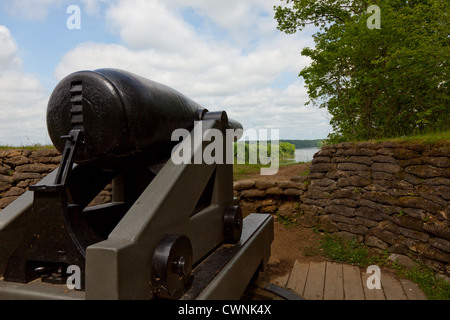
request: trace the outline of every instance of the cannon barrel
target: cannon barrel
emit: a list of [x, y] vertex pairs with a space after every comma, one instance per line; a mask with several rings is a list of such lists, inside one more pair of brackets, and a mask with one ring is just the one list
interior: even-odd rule
[[[82, 164], [102, 164], [113, 163], [119, 159], [126, 159], [144, 154], [156, 160], [170, 157], [171, 144], [171, 134], [176, 129], [182, 128], [192, 130], [195, 121], [201, 120], [208, 110], [172, 88], [126, 71], [115, 69], [100, 69], [93, 71], [81, 71], [70, 74], [59, 82], [50, 97], [47, 110], [47, 125], [50, 138], [57, 149], [62, 152], [65, 146], [65, 140], [61, 138], [68, 135], [71, 130], [77, 129], [83, 132], [84, 143], [77, 150], [73, 156], [74, 162]], [[237, 129], [242, 127], [239, 122], [229, 119], [229, 128]]]

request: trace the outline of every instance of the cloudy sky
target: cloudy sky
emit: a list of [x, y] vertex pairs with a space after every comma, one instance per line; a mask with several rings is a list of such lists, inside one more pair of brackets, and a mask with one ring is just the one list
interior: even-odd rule
[[[280, 139], [310, 139], [325, 138], [330, 131], [329, 118], [325, 110], [303, 105], [309, 99], [298, 72], [310, 61], [300, 55], [301, 48], [314, 45], [312, 39], [313, 29], [289, 36], [276, 29], [273, 6], [279, 4], [279, 0], [228, 0], [224, 1], [198, 0], [8, 0], [0, 2], [0, 145], [50, 144], [45, 121], [47, 101], [53, 89], [61, 79], [72, 72], [110, 67], [123, 69], [167, 85], [188, 96], [211, 111], [225, 110], [230, 117], [241, 122], [245, 129], [279, 129]], [[71, 29], [67, 25], [74, 25], [72, 4], [80, 9], [80, 29]]]

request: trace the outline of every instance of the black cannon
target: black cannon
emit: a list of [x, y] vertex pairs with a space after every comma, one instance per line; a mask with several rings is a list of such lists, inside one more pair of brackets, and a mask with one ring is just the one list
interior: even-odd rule
[[[253, 275], [268, 262], [273, 235], [272, 217], [264, 214], [252, 214], [244, 218], [233, 194], [232, 164], [226, 161], [231, 141], [225, 139], [227, 130], [239, 131], [243, 127], [236, 121], [229, 119], [224, 111], [211, 112], [180, 93], [164, 85], [121, 70], [101, 69], [94, 71], [80, 71], [67, 76], [56, 87], [50, 98], [47, 111], [48, 132], [55, 146], [62, 154], [60, 167], [45, 178], [0, 213], [0, 278], [0, 298], [150, 299], [155, 298], [182, 299], [214, 299], [239, 298]], [[186, 144], [190, 144], [191, 158], [206, 149], [208, 141], [197, 143], [194, 133], [204, 134], [213, 128], [223, 135], [223, 161], [216, 163], [175, 163], [171, 156]], [[108, 184], [112, 184], [112, 202], [91, 207], [91, 202]], [[80, 270], [78, 290], [67, 290], [69, 270]], [[177, 128], [191, 132], [180, 141], [172, 138], [172, 134]]]
[[121, 159], [141, 156], [148, 162], [162, 161], [167, 160], [167, 153], [173, 146], [170, 142], [171, 133], [178, 128], [193, 129], [194, 122], [202, 119], [207, 110], [195, 102], [176, 91], [164, 85], [124, 71], [113, 69], [103, 69], [94, 71], [82, 71], [69, 75], [58, 84], [50, 98], [47, 111], [47, 121], [49, 135], [56, 148], [62, 152], [65, 146], [65, 141], [61, 137], [66, 136], [71, 130], [84, 132], [83, 138], [85, 142], [74, 155], [74, 162], [81, 164], [98, 164], [104, 167], [117, 161], [119, 166], [123, 167], [124, 163]]

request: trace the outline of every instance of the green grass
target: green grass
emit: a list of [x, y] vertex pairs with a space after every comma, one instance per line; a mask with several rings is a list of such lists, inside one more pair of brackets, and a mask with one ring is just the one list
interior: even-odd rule
[[371, 265], [383, 266], [392, 268], [398, 277], [408, 279], [418, 284], [429, 300], [450, 300], [450, 284], [443, 279], [438, 277], [436, 272], [429, 267], [419, 264], [415, 267], [410, 269], [401, 266], [394, 262], [388, 260], [389, 254], [386, 250], [378, 253], [361, 243], [359, 243], [354, 239], [349, 239], [340, 237], [336, 235], [326, 234], [320, 239], [320, 246], [319, 250], [310, 251], [313, 253], [320, 254], [333, 261], [355, 265], [359, 267], [367, 267]]
[[373, 253], [368, 246], [358, 242], [356, 239], [349, 239], [330, 234], [325, 234], [320, 241], [320, 247], [325, 257], [333, 261], [344, 263], [347, 263], [361, 267], [365, 267], [374, 264], [380, 265], [385, 265], [387, 258]]
[[[234, 164], [233, 167], [233, 177], [234, 181], [236, 181], [252, 175], [258, 174], [260, 173], [260, 169], [265, 167], [268, 168], [270, 167], [270, 164], [266, 165], [260, 164]], [[294, 163], [284, 164], [280, 164], [279, 167], [284, 167], [299, 164], [303, 162], [296, 162]]]
[[[435, 132], [430, 132], [422, 134], [416, 134], [408, 136], [394, 137], [390, 137], [368, 140], [364, 141], [354, 140], [350, 140], [345, 142], [378, 142], [395, 141], [418, 142], [422, 142], [426, 144], [433, 144], [439, 141], [450, 141], [450, 130], [445, 131]], [[324, 144], [335, 144], [328, 141], [324, 140]]]
[[436, 276], [436, 272], [428, 267], [423, 265], [419, 265], [411, 269], [407, 269], [403, 267], [399, 266], [394, 262], [391, 266], [395, 269], [398, 276], [408, 279], [418, 284], [429, 300], [450, 300], [450, 283], [441, 278]]
[[298, 176], [308, 176], [310, 172], [308, 169], [307, 171], [299, 173], [298, 172]]
[[0, 150], [15, 150], [20, 149], [33, 150], [31, 151], [42, 149], [52, 149], [56, 148], [52, 145], [48, 145], [35, 144], [31, 145], [14, 146], [6, 145], [0, 145]]
[[409, 136], [392, 138], [391, 139], [385, 138], [387, 139], [376, 140], [380, 142], [383, 141], [419, 141], [423, 142], [427, 144], [431, 144], [435, 143], [439, 141], [450, 140], [450, 130], [446, 131], [438, 132], [432, 132], [424, 134], [413, 135]]
[[[285, 227], [283, 228], [289, 229], [292, 227], [300, 225], [297, 219], [302, 216], [303, 212], [296, 213], [291, 215], [287, 217], [285, 217], [281, 215], [277, 212], [275, 215], [278, 222], [279, 222]], [[301, 203], [297, 203], [296, 206], [299, 206], [300, 204]]]
[[246, 176], [253, 175], [259, 173], [261, 168], [266, 166], [267, 165], [257, 164], [234, 164], [233, 167], [233, 177], [234, 181], [240, 180]]

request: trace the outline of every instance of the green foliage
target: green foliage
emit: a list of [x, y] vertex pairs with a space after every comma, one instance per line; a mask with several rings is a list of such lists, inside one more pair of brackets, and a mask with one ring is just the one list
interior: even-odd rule
[[450, 283], [449, 283], [443, 279], [436, 276], [436, 272], [430, 268], [425, 266], [417, 266], [411, 269], [407, 269], [397, 265], [393, 265], [394, 268], [399, 276], [406, 278], [418, 284], [425, 294], [429, 300], [450, 300]]
[[292, 158], [295, 156], [295, 152], [296, 148], [295, 145], [285, 142], [280, 144], [279, 146], [280, 158]]
[[370, 256], [369, 248], [362, 243], [360, 243], [354, 239], [343, 238], [335, 235], [327, 234], [322, 237], [320, 247], [323, 251], [323, 255], [333, 261], [353, 264], [361, 267], [368, 266], [375, 262], [379, 262], [381, 261], [371, 255]]
[[309, 57], [312, 61], [311, 65], [301, 70], [300, 75], [304, 79], [310, 99], [309, 103], [326, 108], [332, 117], [331, 122], [334, 132], [328, 138], [331, 143], [353, 140], [367, 140], [388, 137], [399, 137], [431, 131], [444, 131], [450, 128], [449, 62], [450, 58], [448, 34], [450, 34], [449, 19], [450, 5], [448, 1], [434, 0], [403, 1], [397, 0], [375, 2], [380, 7], [381, 29], [368, 29], [367, 20], [373, 14], [366, 11], [371, 2], [355, 0], [280, 0], [285, 4], [275, 7], [275, 17], [278, 22], [278, 29], [288, 33], [293, 33], [304, 28], [307, 24], [314, 24], [321, 29], [314, 35], [315, 47], [302, 49], [302, 55]]
[[280, 215], [277, 211], [276, 215], [277, 221], [281, 223], [286, 229], [290, 229], [292, 227], [298, 226], [299, 224], [300, 223], [296, 220], [302, 215], [301, 211], [300, 213], [296, 213], [290, 216], [287, 217]]
[[394, 269], [398, 277], [408, 279], [418, 284], [429, 300], [450, 300], [450, 283], [437, 276], [436, 272], [427, 266], [422, 265], [418, 265], [412, 268], [401, 267], [397, 262], [390, 262], [388, 258], [390, 254], [386, 249], [379, 253], [374, 253], [365, 245], [356, 241], [355, 239], [350, 239], [331, 234], [325, 234], [320, 241], [320, 248], [311, 252], [311, 254], [319, 254], [324, 256], [333, 261], [352, 264], [361, 267], [366, 267], [370, 265], [376, 265], [380, 267], [385, 266]]

